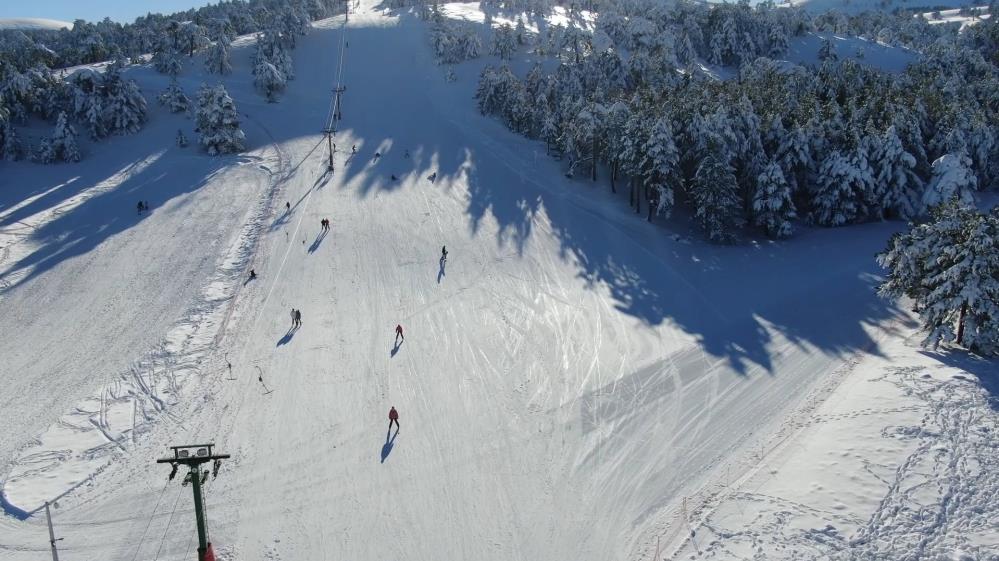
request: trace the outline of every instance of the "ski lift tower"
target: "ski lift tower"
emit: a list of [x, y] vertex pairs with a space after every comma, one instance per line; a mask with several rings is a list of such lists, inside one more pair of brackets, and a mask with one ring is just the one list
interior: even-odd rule
[[214, 444], [200, 444], [196, 445], [172, 446], [174, 457], [159, 459], [156, 463], [171, 463], [172, 469], [168, 479], [172, 480], [175, 476], [179, 465], [183, 464], [189, 467], [189, 471], [182, 484], [192, 483], [199, 542], [198, 553], [198, 561], [215, 561], [215, 556], [208, 539], [204, 510], [204, 505], [202, 493], [202, 485], [207, 479], [210, 472], [201, 470], [201, 465], [213, 461], [212, 477], [217, 477], [222, 461], [231, 457], [227, 454], [214, 454], [213, 449]]

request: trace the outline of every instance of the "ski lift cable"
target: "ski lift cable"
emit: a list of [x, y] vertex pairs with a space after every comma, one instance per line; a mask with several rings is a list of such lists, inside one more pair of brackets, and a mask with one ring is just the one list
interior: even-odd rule
[[185, 493], [182, 486], [178, 491], [176, 496], [175, 503], [171, 512], [171, 514], [167, 524], [161, 537], [160, 543], [154, 558], [154, 561], [158, 561], [166, 537], [172, 524], [172, 521], [179, 505], [180, 496]]
[[134, 553], [131, 561], [135, 561], [147, 534], [157, 510], [168, 486], [170, 485], [171, 481], [167, 479], [159, 495], [152, 511], [147, 521], [147, 523], [139, 539]]
[[327, 121], [327, 129], [334, 130], [334, 124], [336, 120], [336, 116], [339, 111], [336, 91], [341, 89], [345, 56], [345, 50], [347, 23], [346, 13], [341, 27], [340, 48], [336, 76], [334, 93], [331, 99], [331, 103], [330, 110]]

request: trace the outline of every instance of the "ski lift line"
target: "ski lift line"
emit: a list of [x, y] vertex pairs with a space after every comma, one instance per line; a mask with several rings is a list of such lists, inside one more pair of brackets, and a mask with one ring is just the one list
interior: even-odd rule
[[327, 130], [333, 130], [333, 124], [336, 119], [336, 115], [338, 111], [336, 90], [340, 89], [343, 72], [344, 56], [347, 21], [346, 16], [341, 27], [340, 53], [338, 59], [334, 93], [331, 97], [330, 108], [327, 120]]
[[176, 496], [177, 496], [169, 519], [160, 541], [160, 543], [153, 561], [158, 561], [166, 536], [169, 530], [172, 525], [172, 521], [178, 505], [181, 494], [184, 494], [180, 491], [178, 491]]
[[152, 521], [155, 517], [156, 512], [168, 486], [171, 481], [167, 480], [162, 489], [151, 513], [147, 521], [147, 523], [138, 541], [139, 542], [134, 553], [131, 561], [135, 561], [147, 534]]
[[[265, 297], [259, 305], [259, 309], [265, 309], [272, 296], [284, 269], [292, 248], [296, 244], [289, 243], [280, 264], [277, 268], [273, 277], [274, 281], [271, 285]], [[235, 426], [234, 421], [237, 418], [242, 406], [245, 402], [250, 389], [253, 386], [252, 377], [248, 377], [240, 393], [239, 401], [230, 418], [233, 422], [225, 432], [226, 437], [231, 435], [232, 430]], [[316, 189], [310, 188], [303, 200], [302, 205], [302, 211], [298, 222], [295, 228], [293, 238], [297, 239], [298, 234], [307, 213], [308, 206], [311, 200], [311, 196]], [[257, 314], [250, 326], [248, 333], [252, 336], [256, 334], [260, 320], [264, 314]], [[202, 424], [199, 428], [204, 428], [205, 424]], [[245, 351], [241, 355], [245, 355]]]
[[331, 99], [331, 110], [328, 121], [327, 129], [335, 131], [334, 124], [336, 120], [336, 116], [339, 111], [337, 94], [336, 91], [341, 89], [344, 65], [347, 22], [346, 16], [341, 28], [341, 33], [340, 50], [335, 85], [334, 93]]

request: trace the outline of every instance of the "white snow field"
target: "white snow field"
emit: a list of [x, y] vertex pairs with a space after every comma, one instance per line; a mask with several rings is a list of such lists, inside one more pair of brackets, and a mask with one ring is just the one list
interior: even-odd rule
[[[171, 445], [210, 442], [232, 456], [205, 491], [212, 542], [225, 559], [589, 560], [654, 559], [658, 539], [676, 539], [683, 509], [709, 503], [713, 480], [756, 467], [749, 459], [830, 390], [862, 355], [885, 356], [885, 340], [914, 326], [908, 316], [873, 293], [878, 273], [873, 256], [901, 224], [874, 224], [834, 230], [803, 229], [788, 243], [751, 240], [733, 247], [708, 246], [681, 221], [649, 225], [609, 192], [606, 182], [568, 181], [541, 145], [516, 136], [477, 112], [472, 95], [483, 60], [455, 67], [459, 80], [449, 84], [428, 51], [422, 22], [365, 4], [342, 36], [341, 19], [322, 21], [294, 52], [297, 76], [277, 105], [252, 91], [248, 48], [235, 49], [235, 73], [223, 80], [244, 114], [249, 150], [238, 157], [214, 158], [172, 145], [177, 127], [195, 139], [190, 120], [156, 110], [143, 133], [94, 145], [83, 164], [45, 167], [3, 164], [0, 212], [0, 357], [0, 460], [5, 516], [0, 516], [0, 560], [36, 560], [49, 553], [42, 502], [59, 498], [54, 517], [63, 559], [190, 560], [196, 546], [191, 493], [155, 462]], [[334, 175], [328, 175], [323, 137], [342, 43], [344, 96]], [[146, 69], [132, 69], [150, 100], [168, 81]], [[197, 56], [181, 76], [190, 96], [203, 77]], [[397, 407], [407, 432], [385, 432], [389, 407]], [[291, 308], [302, 309], [303, 326], [289, 332]], [[150, 200], [152, 213], [136, 216], [138, 199]], [[405, 342], [393, 344], [395, 324], [405, 327]], [[437, 260], [445, 243], [450, 255], [445, 269]], [[331, 219], [331, 232], [320, 235], [320, 219]], [[243, 283], [251, 267], [259, 279]]]
[[779, 445], [755, 458], [756, 466], [719, 486], [716, 494], [699, 509], [690, 509], [685, 518], [694, 535], [685, 535], [668, 559], [826, 559], [841, 556], [852, 559], [995, 559], [999, 550], [999, 500], [999, 445], [994, 438], [999, 426], [999, 402], [996, 398], [999, 364], [959, 353], [918, 350], [918, 336], [909, 341], [899, 336], [882, 345], [883, 356], [865, 355], [825, 401], [789, 425]]

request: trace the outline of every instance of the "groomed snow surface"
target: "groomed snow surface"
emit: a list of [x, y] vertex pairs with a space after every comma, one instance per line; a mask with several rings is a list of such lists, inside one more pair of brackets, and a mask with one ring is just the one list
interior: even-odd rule
[[[248, 152], [218, 159], [172, 145], [178, 127], [195, 139], [191, 120], [156, 109], [142, 133], [90, 145], [83, 163], [52, 166], [5, 163], [0, 181], [0, 459], [5, 516], [0, 517], [0, 559], [33, 561], [49, 554], [44, 518], [35, 514], [46, 500], [59, 499], [54, 517], [64, 559], [191, 559], [196, 544], [190, 489], [166, 480], [168, 468], [154, 463], [173, 444], [212, 442], [232, 457], [205, 489], [211, 540], [225, 559], [585, 560], [650, 559], [690, 546], [722, 558], [743, 556], [743, 542], [719, 532], [712, 544], [686, 539], [688, 524], [715, 524], [730, 497], [764, 488], [743, 485], [802, 441], [827, 396], [850, 390], [868, 355], [884, 362], [884, 384], [911, 393], [892, 404], [849, 405], [913, 414], [948, 407], [929, 381], [888, 368], [914, 323], [906, 313], [874, 295], [878, 272], [872, 257], [900, 224], [875, 224], [836, 230], [803, 229], [786, 244], [750, 239], [734, 247], [708, 246], [679, 218], [668, 225], [644, 223], [604, 182], [568, 181], [541, 145], [516, 136], [474, 109], [475, 81], [488, 58], [455, 67], [458, 82], [448, 84], [428, 52], [422, 22], [364, 4], [342, 36], [341, 19], [320, 22], [294, 53], [297, 76], [277, 105], [253, 91], [249, 67], [252, 39], [236, 42], [233, 74], [223, 80], [245, 118]], [[879, 538], [903, 524], [865, 523], [873, 512], [884, 512], [874, 491], [863, 500], [842, 499], [847, 510], [830, 522], [839, 534]], [[342, 42], [345, 90], [333, 175], [326, 173], [325, 127]], [[890, 483], [892, 457], [898, 463], [930, 437], [904, 431], [892, 436], [872, 471]], [[995, 470], [936, 472], [926, 480], [994, 490]], [[957, 432], [963, 459], [978, 453], [983, 417]], [[151, 101], [168, 81], [145, 67], [129, 69]], [[190, 96], [205, 79], [196, 56], [181, 77]], [[955, 543], [965, 526], [938, 525], [932, 545]], [[734, 519], [732, 526], [775, 543], [770, 528]], [[389, 407], [396, 406], [407, 431], [385, 432]], [[961, 399], [984, 405], [985, 396], [966, 378]], [[822, 436], [816, 457], [840, 450], [841, 440]], [[804, 502], [796, 477], [782, 480], [789, 496]], [[829, 477], [827, 489], [846, 490], [850, 479]], [[303, 312], [302, 328], [290, 329], [292, 307]], [[890, 493], [879, 494], [904, 506], [911, 496]], [[137, 215], [137, 200], [149, 200], [151, 212]], [[405, 328], [405, 341], [393, 342], [395, 324]], [[967, 546], [987, 552], [987, 535]], [[978, 362], [954, 367], [977, 373]]]

